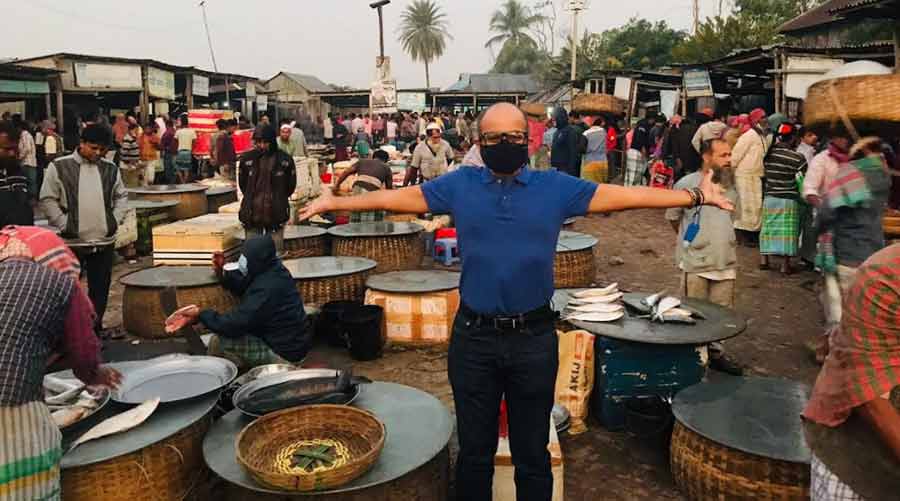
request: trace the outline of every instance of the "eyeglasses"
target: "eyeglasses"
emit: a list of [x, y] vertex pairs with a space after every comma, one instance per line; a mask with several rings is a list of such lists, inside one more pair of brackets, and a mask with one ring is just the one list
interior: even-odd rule
[[483, 145], [490, 146], [498, 144], [504, 141], [511, 144], [519, 144], [519, 145], [527, 143], [528, 137], [526, 131], [512, 131], [508, 132], [486, 132], [481, 134], [481, 141]]

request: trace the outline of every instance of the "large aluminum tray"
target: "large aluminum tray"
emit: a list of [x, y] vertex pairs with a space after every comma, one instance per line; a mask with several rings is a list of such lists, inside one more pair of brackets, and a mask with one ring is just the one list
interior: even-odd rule
[[[299, 369], [292, 371], [283, 373], [279, 373], [261, 377], [243, 386], [234, 393], [232, 400], [235, 408], [247, 416], [256, 417], [261, 417], [258, 415], [247, 411], [242, 408], [242, 403], [254, 393], [260, 389], [290, 381], [296, 381], [308, 379], [328, 377], [336, 377], [339, 371], [332, 369]], [[349, 405], [357, 399], [361, 390], [357, 385], [356, 390], [344, 405]]]
[[140, 404], [147, 400], [158, 397], [162, 403], [176, 402], [190, 399], [216, 391], [226, 387], [236, 378], [239, 369], [227, 359], [205, 356], [193, 356], [177, 354], [147, 360], [136, 368], [123, 373], [122, 385], [111, 395], [114, 401], [127, 404]]

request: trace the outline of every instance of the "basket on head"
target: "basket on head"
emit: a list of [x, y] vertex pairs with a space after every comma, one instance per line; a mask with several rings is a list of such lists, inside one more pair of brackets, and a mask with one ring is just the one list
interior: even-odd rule
[[534, 102], [520, 102], [520, 108], [523, 112], [531, 117], [540, 118], [545, 118], [547, 113], [547, 109], [545, 105], [540, 103]]
[[602, 114], [606, 113], [617, 114], [621, 114], [625, 112], [625, 102], [617, 97], [606, 94], [578, 94], [573, 101], [573, 110], [580, 113], [595, 114]]
[[[816, 83], [809, 88], [804, 106], [804, 125], [809, 129], [821, 132], [836, 131], [860, 136], [875, 135], [883, 137], [895, 134], [900, 130], [900, 73], [887, 75], [864, 75], [825, 80]], [[848, 121], [852, 126], [848, 127]]]
[[[310, 405], [287, 409], [266, 415], [247, 425], [236, 438], [237, 461], [258, 481], [274, 488], [295, 491], [317, 491], [333, 489], [350, 482], [362, 475], [372, 467], [383, 449], [386, 433], [384, 425], [372, 413], [352, 407], [337, 405]], [[318, 468], [311, 472], [291, 467], [293, 454], [310, 443], [327, 445], [334, 444], [332, 453], [336, 466], [324, 469]]]

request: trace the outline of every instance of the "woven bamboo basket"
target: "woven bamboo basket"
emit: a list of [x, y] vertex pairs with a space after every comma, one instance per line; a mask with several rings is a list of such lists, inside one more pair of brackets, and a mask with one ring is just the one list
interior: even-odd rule
[[520, 108], [523, 112], [532, 117], [541, 118], [546, 117], [547, 112], [547, 108], [545, 104], [534, 102], [520, 102]]
[[584, 250], [560, 252], [556, 253], [554, 264], [554, 281], [556, 289], [569, 288], [582, 288], [589, 287], [594, 283], [596, 275], [596, 262], [592, 247]]
[[746, 453], [718, 444], [695, 433], [676, 421], [670, 447], [671, 469], [676, 485], [687, 498], [694, 501], [747, 500], [762, 500], [797, 501], [809, 499], [810, 477], [810, 468], [808, 464], [782, 461]]
[[886, 236], [890, 238], [900, 237], [900, 216], [884, 216], [883, 221], [883, 229]]
[[[335, 405], [313, 405], [287, 409], [266, 415], [247, 425], [236, 438], [237, 461], [259, 482], [277, 488], [295, 491], [329, 490], [345, 484], [361, 476], [372, 467], [383, 449], [386, 432], [384, 425], [371, 413], [354, 407]], [[301, 447], [297, 442], [324, 439], [340, 443], [346, 450], [343, 457], [347, 462], [331, 469], [308, 472], [294, 472], [290, 466], [291, 455]]]
[[212, 419], [208, 415], [187, 428], [157, 443], [135, 452], [96, 464], [63, 470], [61, 477], [63, 500], [72, 501], [202, 501], [208, 498], [201, 492], [210, 475], [203, 458], [202, 441], [210, 426]]
[[[171, 334], [166, 334], [164, 330], [166, 316], [161, 301], [160, 294], [163, 287], [156, 288], [125, 286], [123, 296], [123, 326], [126, 331], [138, 337], [146, 339], [154, 339], [171, 338]], [[201, 309], [213, 309], [220, 312], [229, 310], [236, 306], [239, 300], [218, 284], [212, 284], [195, 287], [179, 287], [176, 293], [179, 305], [197, 304]], [[198, 329], [203, 330], [202, 325], [198, 324]]]
[[395, 271], [420, 269], [424, 255], [424, 246], [418, 233], [406, 235], [369, 237], [333, 237], [333, 255], [338, 256], [363, 257], [373, 260], [378, 264], [375, 272], [380, 273]]
[[[885, 136], [900, 131], [900, 74], [846, 77], [818, 82], [809, 88], [804, 106], [805, 127], [819, 131], [833, 130], [854, 133], [860, 136], [874, 135]], [[853, 127], [847, 128], [847, 121], [851, 122]]]
[[321, 306], [330, 302], [344, 300], [362, 302], [365, 296], [366, 286], [366, 281], [374, 270], [367, 271], [334, 277], [295, 280], [298, 289], [305, 305]]
[[[315, 495], [315, 501], [447, 501], [449, 497], [450, 459], [449, 448], [445, 448], [423, 466], [394, 480], [354, 491]], [[231, 501], [286, 501], [283, 495], [267, 494], [249, 490], [230, 483], [223, 483], [224, 499]]]
[[284, 249], [285, 255], [283, 259], [295, 259], [309, 257], [327, 256], [329, 254], [327, 233], [319, 236], [303, 238], [289, 239], [284, 239]]
[[207, 213], [214, 214], [219, 213], [221, 208], [230, 204], [237, 202], [237, 192], [234, 191], [224, 193], [209, 195], [207, 197]]
[[596, 114], [604, 113], [621, 114], [625, 112], [625, 102], [614, 96], [606, 94], [581, 94], [575, 97], [573, 104], [573, 109], [581, 113]]

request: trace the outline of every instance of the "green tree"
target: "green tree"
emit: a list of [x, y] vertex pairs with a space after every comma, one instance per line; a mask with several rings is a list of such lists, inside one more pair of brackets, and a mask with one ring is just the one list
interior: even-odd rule
[[535, 43], [527, 40], [516, 42], [512, 40], [508, 40], [504, 44], [499, 54], [491, 71], [493, 73], [533, 74], [539, 71], [541, 67], [546, 66], [550, 58], [548, 54], [540, 49]]
[[485, 47], [490, 48], [497, 44], [512, 42], [516, 47], [537, 46], [531, 32], [538, 24], [544, 21], [544, 16], [534, 13], [529, 7], [517, 0], [506, 0], [499, 10], [493, 13], [490, 22], [490, 31], [495, 34], [487, 42]]
[[426, 76], [426, 86], [430, 89], [430, 76], [429, 63], [442, 56], [446, 47], [447, 41], [453, 39], [448, 30], [448, 23], [436, 0], [414, 0], [402, 13], [399, 29], [399, 39], [403, 48], [414, 61], [420, 61], [424, 63]]

